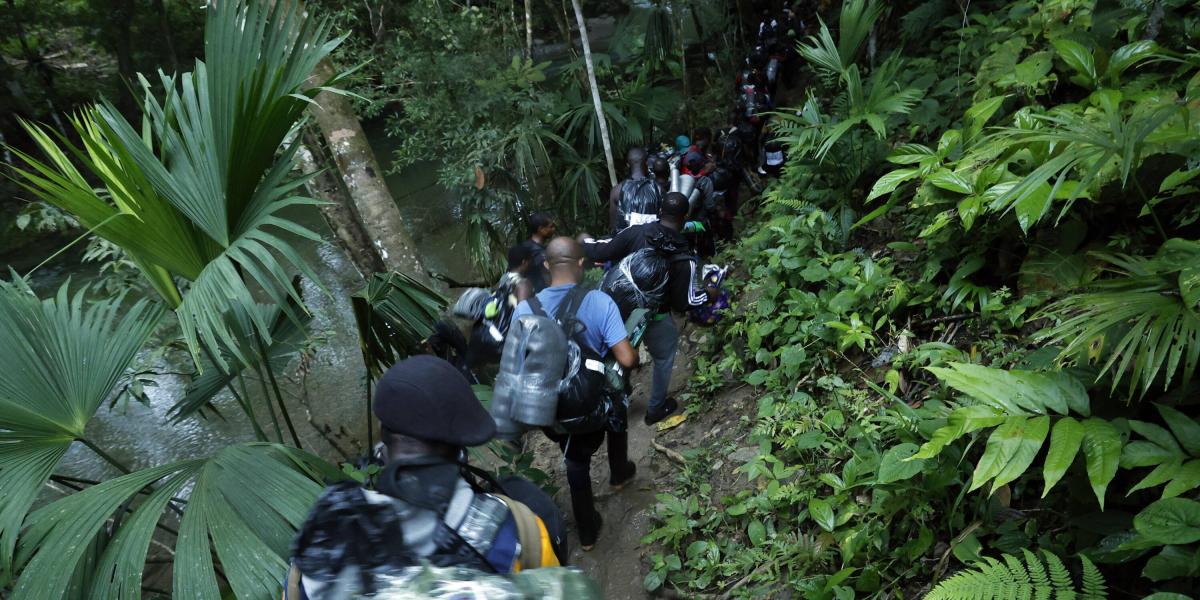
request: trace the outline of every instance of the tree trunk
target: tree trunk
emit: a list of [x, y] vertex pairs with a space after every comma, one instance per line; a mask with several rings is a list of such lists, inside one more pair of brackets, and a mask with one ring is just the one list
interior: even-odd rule
[[610, 137], [598, 87], [585, 20], [580, 0], [572, 0], [573, 6], [580, 35], [591, 92], [605, 153], [611, 186], [616, 187], [618, 183]]
[[532, 15], [531, 6], [532, 0], [524, 0], [525, 22], [526, 46], [526, 57], [532, 61], [532, 46], [533, 40]]
[[364, 279], [377, 272], [385, 272], [386, 267], [379, 249], [372, 244], [364, 225], [358, 215], [353, 201], [340, 180], [336, 166], [332, 164], [318, 134], [306, 127], [298, 156], [301, 169], [306, 175], [317, 175], [306, 184], [310, 194], [313, 198], [329, 203], [319, 208], [328, 225]]
[[[400, 212], [387, 186], [380, 168], [350, 101], [343, 95], [322, 92], [315, 99], [319, 106], [312, 110], [314, 121], [336, 164], [348, 196], [352, 201], [373, 246], [377, 247], [386, 269], [403, 272], [424, 281], [429, 279], [411, 236], [406, 229]], [[328, 80], [336, 74], [330, 59], [326, 58], [318, 64], [309, 80], [311, 86]]]
[[154, 8], [157, 14], [160, 34], [167, 53], [168, 62], [172, 72], [178, 72], [178, 59], [175, 48], [170, 20], [164, 4], [164, 0], [153, 0]]

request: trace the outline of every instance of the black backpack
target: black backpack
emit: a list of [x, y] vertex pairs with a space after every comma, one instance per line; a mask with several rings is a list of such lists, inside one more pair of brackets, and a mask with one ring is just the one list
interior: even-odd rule
[[[555, 428], [567, 433], [589, 433], [603, 429], [608, 419], [610, 407], [607, 378], [603, 358], [586, 344], [582, 335], [587, 328], [576, 316], [589, 290], [577, 286], [570, 290], [560, 304], [553, 318], [562, 328], [571, 348], [567, 372], [561, 385], [557, 407]], [[531, 310], [536, 316], [548, 317], [540, 301], [535, 296], [528, 299]]]

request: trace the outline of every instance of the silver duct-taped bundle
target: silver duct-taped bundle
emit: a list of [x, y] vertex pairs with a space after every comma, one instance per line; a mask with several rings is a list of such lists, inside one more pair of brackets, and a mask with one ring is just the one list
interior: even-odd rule
[[496, 379], [490, 411], [497, 424], [498, 434], [502, 439], [515, 439], [528, 426], [540, 427], [554, 425], [560, 388], [569, 359], [568, 344], [560, 326], [551, 318], [533, 315], [523, 315], [512, 323], [502, 354], [499, 373]]

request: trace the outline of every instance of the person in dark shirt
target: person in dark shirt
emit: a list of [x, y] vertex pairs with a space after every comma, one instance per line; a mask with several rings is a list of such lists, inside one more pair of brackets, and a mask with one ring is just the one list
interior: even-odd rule
[[532, 214], [529, 220], [530, 238], [520, 244], [528, 249], [530, 255], [529, 266], [524, 274], [532, 287], [533, 294], [539, 292], [547, 287], [549, 279], [549, 273], [546, 265], [545, 244], [554, 237], [557, 230], [557, 223], [553, 214], [545, 211], [540, 211]]
[[627, 228], [613, 238], [605, 240], [585, 239], [582, 245], [585, 256], [590, 260], [616, 262], [633, 253], [648, 247], [677, 249], [668, 260], [669, 270], [665, 303], [650, 317], [643, 339], [654, 362], [652, 389], [644, 422], [649, 425], [659, 422], [677, 410], [677, 403], [667, 397], [673, 365], [678, 346], [678, 329], [671, 312], [684, 313], [692, 308], [706, 304], [713, 290], [696, 288], [697, 259], [689, 254], [687, 241], [682, 231], [689, 208], [687, 197], [672, 191], [663, 198], [658, 221]]

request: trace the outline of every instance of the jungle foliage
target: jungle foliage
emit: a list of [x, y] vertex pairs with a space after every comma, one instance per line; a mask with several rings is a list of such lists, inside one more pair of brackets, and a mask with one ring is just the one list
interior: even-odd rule
[[[458, 5], [426, 0], [385, 3], [320, 0], [344, 30], [357, 32], [336, 57], [347, 67], [360, 65], [347, 87], [361, 98], [361, 114], [381, 120], [396, 148], [391, 158], [394, 172], [432, 161], [439, 172], [439, 184], [459, 197], [458, 213], [467, 226], [466, 242], [473, 259], [485, 274], [497, 269], [506, 246], [525, 236], [525, 218], [535, 210], [553, 210], [568, 227], [600, 232], [606, 224], [601, 202], [609, 187], [599, 129], [587, 82], [569, 2], [558, 0], [533, 0], [532, 24], [537, 41], [531, 57], [526, 51], [521, 4], [510, 2]], [[622, 8], [613, 36], [593, 49], [598, 81], [619, 172], [626, 149], [687, 133], [693, 119], [699, 125], [726, 110], [723, 81], [728, 81], [733, 46], [728, 5], [706, 0], [677, 1]], [[706, 82], [695, 87], [721, 93], [688, 99], [678, 86], [683, 75], [680, 39], [684, 36], [695, 45], [718, 40], [716, 61], [699, 54], [688, 67], [689, 76]]]
[[[757, 411], [745, 417], [756, 453], [735, 467], [748, 486], [729, 489], [715, 485], [712, 456], [729, 456], [737, 447], [696, 451], [674, 490], [659, 495], [658, 523], [645, 541], [659, 544], [645, 586], [750, 597], [784, 590], [810, 600], [865, 598], [1187, 597], [1200, 582], [1200, 473], [1196, 369], [1200, 355], [1198, 278], [1200, 117], [1200, 15], [1194, 2], [1095, 2], [1080, 0], [951, 3], [940, 0], [889, 3], [846, 0], [798, 50], [806, 64], [807, 98], [776, 116], [791, 159], [730, 255], [743, 294], [699, 364], [689, 392], [691, 412], [706, 411], [725, 386], [744, 383], [756, 389]], [[877, 55], [862, 53], [864, 31], [878, 34]]]

